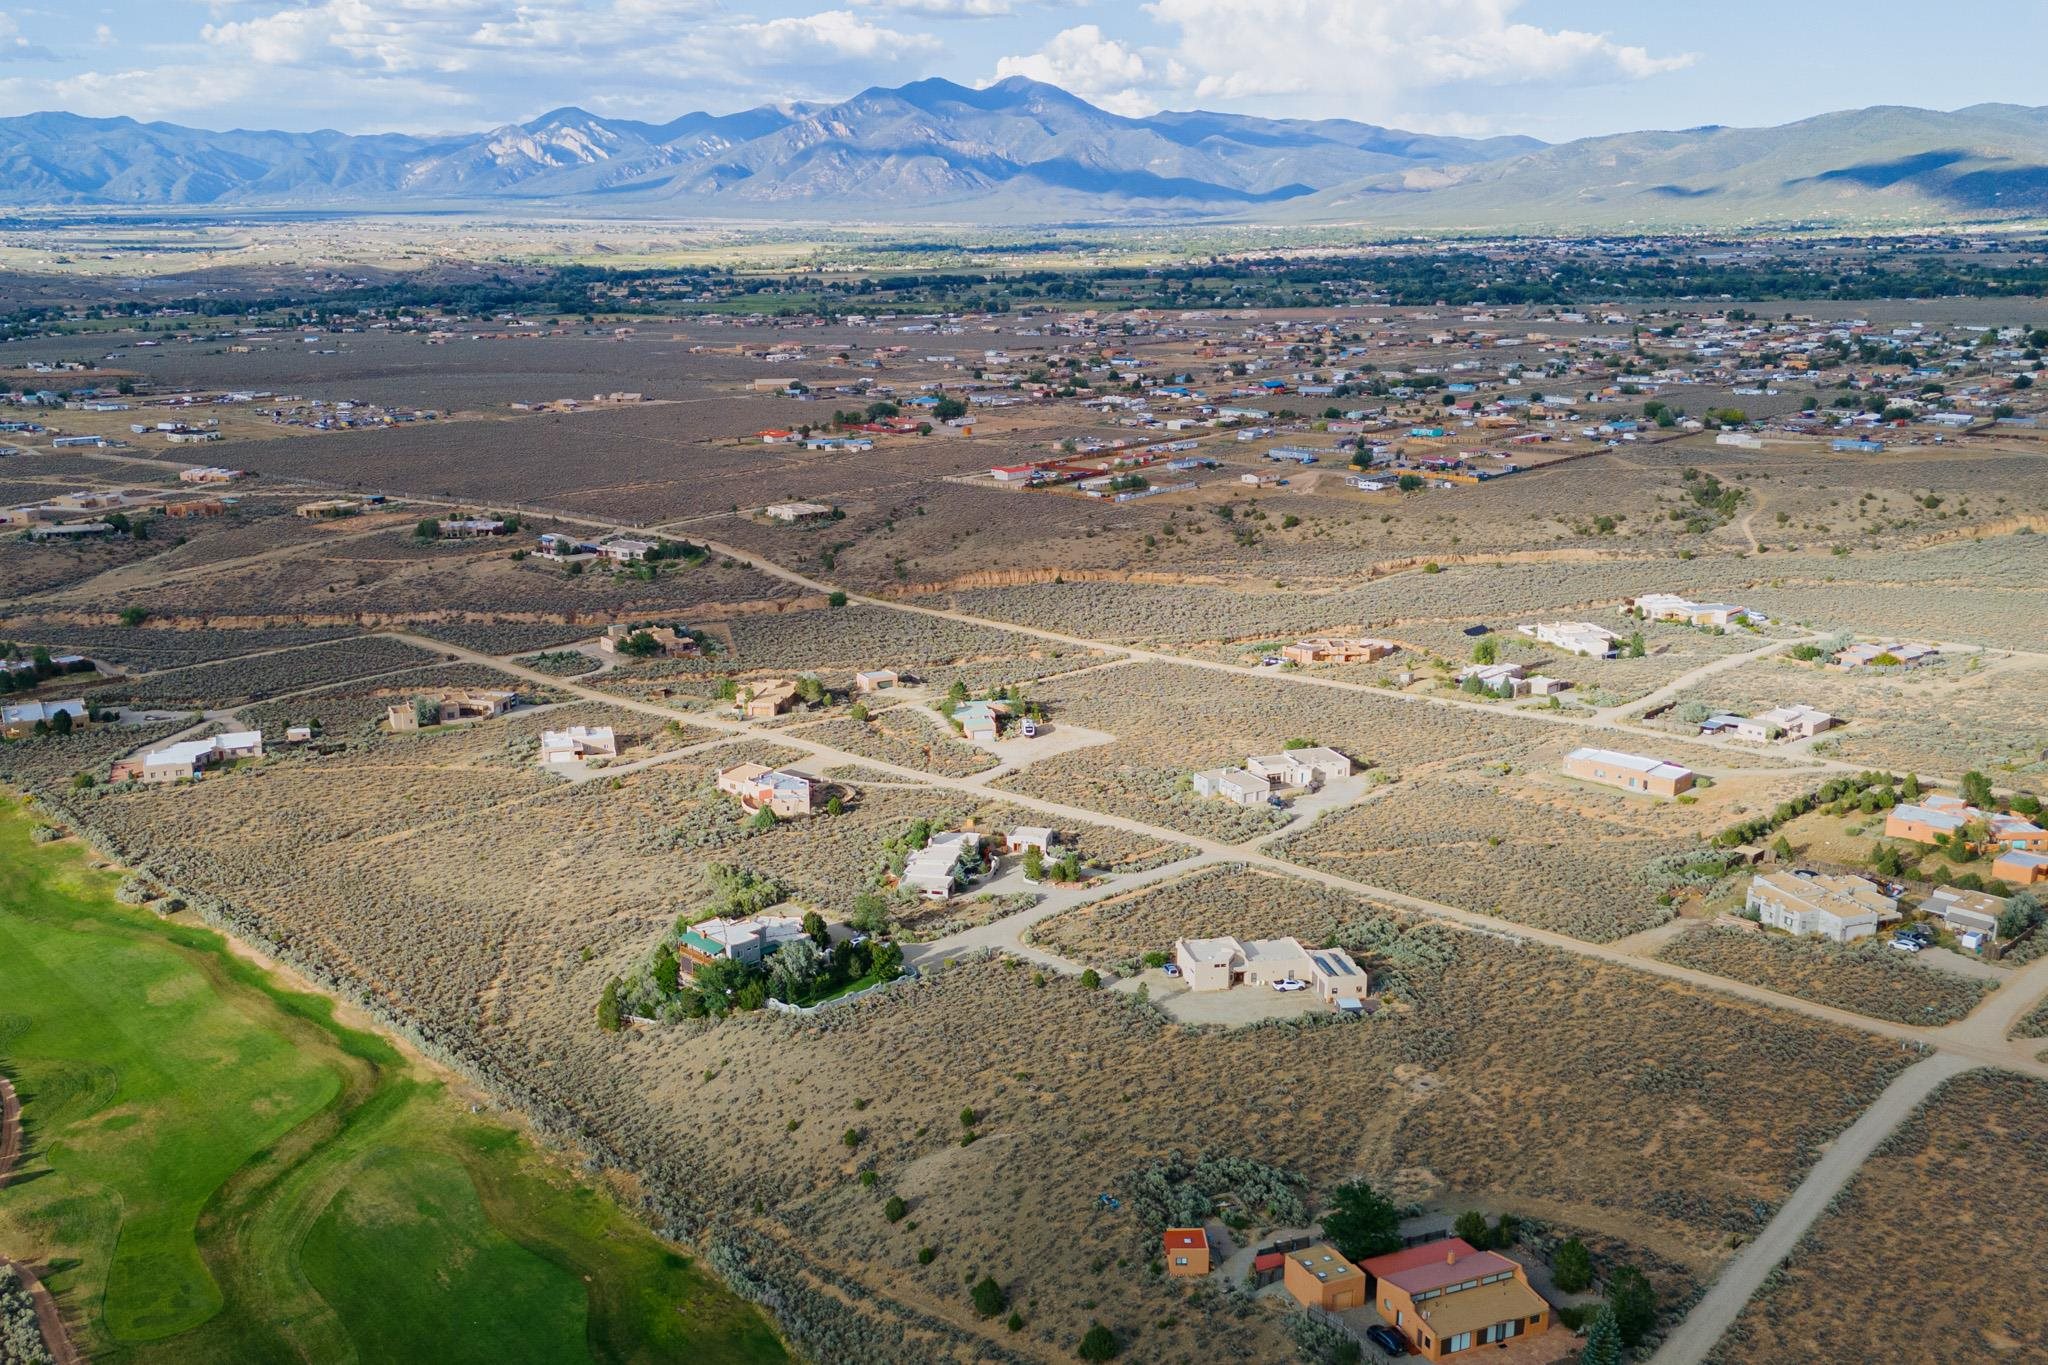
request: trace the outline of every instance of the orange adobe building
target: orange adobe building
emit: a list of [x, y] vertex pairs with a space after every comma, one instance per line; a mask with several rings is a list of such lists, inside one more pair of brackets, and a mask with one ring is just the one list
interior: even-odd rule
[[1367, 1302], [1365, 1274], [1333, 1247], [1325, 1243], [1286, 1253], [1282, 1280], [1289, 1293], [1304, 1306], [1334, 1312], [1363, 1306]]
[[1550, 1306], [1530, 1285], [1521, 1265], [1497, 1253], [1478, 1250], [1462, 1239], [1452, 1237], [1366, 1260], [1361, 1268], [1374, 1279], [1375, 1305], [1381, 1318], [1401, 1334], [1415, 1352], [1430, 1361], [1549, 1329]]
[[1211, 1251], [1205, 1230], [1198, 1228], [1170, 1228], [1165, 1231], [1163, 1241], [1168, 1276], [1205, 1277], [1211, 1270]]

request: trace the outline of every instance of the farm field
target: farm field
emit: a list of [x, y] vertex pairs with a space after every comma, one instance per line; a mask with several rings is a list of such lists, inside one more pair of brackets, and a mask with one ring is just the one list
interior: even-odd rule
[[[565, 1176], [498, 1120], [461, 1113], [447, 1083], [374, 1036], [336, 1022], [327, 1000], [290, 991], [228, 950], [217, 934], [116, 903], [113, 874], [89, 870], [75, 843], [31, 848], [29, 818], [13, 803], [0, 818], [0, 846], [12, 874], [0, 888], [0, 1054], [21, 1090], [33, 1138], [26, 1179], [0, 1193], [0, 1249], [46, 1266], [77, 1342], [96, 1356], [141, 1361], [221, 1361], [357, 1353], [375, 1359], [429, 1352], [439, 1358], [564, 1360], [694, 1358], [747, 1363], [784, 1358], [769, 1327], [686, 1257], [660, 1245], [601, 1195]], [[419, 1290], [454, 1267], [478, 1292], [466, 1312]]]
[[2048, 1317], [2041, 1300], [2022, 1285], [1998, 1280], [1960, 1303], [1937, 1296], [1923, 1312], [1898, 1319], [1885, 1307], [1920, 1284], [1960, 1282], [1981, 1259], [2027, 1255], [2048, 1233], [2039, 1201], [2005, 1192], [2033, 1188], [2048, 1172], [2048, 1087], [2036, 1079], [1980, 1070], [1951, 1081], [1876, 1153], [1712, 1353], [1714, 1365], [1741, 1365], [1804, 1357], [1934, 1359], [1961, 1350], [1992, 1359], [2028, 1359], [2048, 1351]]

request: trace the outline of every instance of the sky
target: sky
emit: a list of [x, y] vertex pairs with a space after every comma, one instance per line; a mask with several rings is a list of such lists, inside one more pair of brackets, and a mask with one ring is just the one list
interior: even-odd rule
[[1876, 102], [1952, 108], [1983, 101], [2045, 102], [2037, 55], [2048, 35], [2044, 0], [1948, 0], [1935, 22], [1924, 4], [1888, 0], [1248, 0], [366, 0], [77, 0], [62, 6], [0, 3], [0, 115], [56, 109], [204, 126], [425, 133], [489, 128], [571, 104], [605, 115], [662, 121], [698, 109], [722, 113], [766, 103], [841, 99], [864, 88], [936, 75], [977, 87], [1014, 74], [1050, 81], [1120, 114], [1196, 108], [1285, 117], [1344, 117], [1421, 131], [1473, 135], [1521, 133], [1551, 141], [1645, 128], [1769, 124]]

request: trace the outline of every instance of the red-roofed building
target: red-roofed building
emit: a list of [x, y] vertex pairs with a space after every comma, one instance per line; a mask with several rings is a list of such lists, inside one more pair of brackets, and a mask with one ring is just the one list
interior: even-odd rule
[[1364, 1261], [1360, 1267], [1372, 1280], [1372, 1300], [1382, 1319], [1393, 1326], [1419, 1355], [1433, 1362], [1470, 1349], [1548, 1330], [1550, 1307], [1532, 1288], [1521, 1265], [1495, 1252], [1480, 1251], [1462, 1239], [1452, 1237]]
[[1163, 1241], [1167, 1270], [1169, 1276], [1206, 1276], [1211, 1269], [1210, 1248], [1205, 1230], [1199, 1228], [1170, 1228], [1165, 1231]]

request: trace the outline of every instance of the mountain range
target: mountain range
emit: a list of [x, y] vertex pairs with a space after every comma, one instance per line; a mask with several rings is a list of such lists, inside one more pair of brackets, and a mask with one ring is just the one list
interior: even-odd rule
[[726, 115], [692, 113], [662, 124], [607, 118], [571, 107], [480, 133], [431, 136], [201, 129], [53, 112], [0, 119], [0, 204], [18, 206], [337, 210], [516, 206], [640, 217], [923, 222], [1226, 221], [1359, 223], [1407, 228], [1641, 229], [1783, 223], [1929, 222], [2033, 215], [2048, 210], [2048, 109], [1985, 104], [1949, 113], [1887, 106], [1824, 115], [1781, 126], [1628, 133], [1550, 145], [1523, 136], [1474, 139], [1419, 134], [1341, 119], [1299, 120], [1204, 112], [1164, 112], [1138, 119], [1109, 113], [1055, 86], [1014, 77], [977, 90], [937, 78], [864, 91], [840, 103], [762, 107]]

